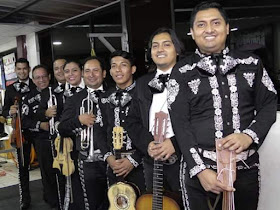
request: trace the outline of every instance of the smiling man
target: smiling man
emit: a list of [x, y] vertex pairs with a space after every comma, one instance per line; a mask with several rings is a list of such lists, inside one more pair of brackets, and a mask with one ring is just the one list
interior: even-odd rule
[[[30, 91], [36, 88], [35, 84], [32, 81], [29, 77], [30, 68], [28, 60], [24, 58], [19, 58], [15, 64], [15, 70], [18, 80], [14, 83], [8, 86], [5, 93], [4, 105], [3, 109], [3, 113], [2, 113], [5, 118], [14, 116], [18, 113], [20, 114], [21, 107], [22, 101]], [[20, 198], [20, 209], [26, 209], [29, 207], [31, 200], [29, 188], [29, 170], [28, 172], [29, 164], [28, 160], [24, 165], [23, 167], [22, 163], [19, 149], [17, 149], [17, 154], [19, 166], [19, 178], [20, 186], [19, 184]], [[23, 146], [24, 159], [27, 160], [29, 159], [30, 155], [31, 144], [28, 140]], [[18, 105], [15, 105], [15, 98], [19, 98]]]
[[106, 91], [106, 87], [103, 82], [106, 76], [106, 71], [104, 61], [98, 57], [90, 57], [87, 58], [83, 67], [82, 74], [86, 88], [72, 96], [66, 101], [65, 106], [58, 129], [61, 135], [65, 137], [71, 137], [75, 144], [76, 151], [73, 151], [74, 157], [79, 157], [74, 159], [77, 160], [78, 164], [75, 163], [78, 171], [80, 183], [77, 184], [76, 173], [74, 173], [72, 178], [74, 203], [70, 207], [70, 209], [108, 209], [107, 192], [106, 164], [103, 160], [100, 149], [97, 145], [96, 140], [93, 136], [95, 132], [95, 124], [103, 124], [98, 103], [103, 97]]
[[[131, 138], [128, 134], [126, 129], [127, 115], [131, 105], [131, 101], [134, 96], [136, 83], [133, 78], [133, 74], [136, 72], [136, 68], [132, 54], [121, 50], [117, 50], [110, 55], [110, 73], [117, 86], [107, 91], [108, 100], [104, 101], [101, 101], [100, 105], [102, 117], [104, 124], [98, 124], [95, 135], [98, 141], [102, 153], [109, 166], [107, 170], [108, 180], [110, 186], [118, 181], [124, 180], [133, 183], [138, 186], [138, 187], [142, 193], [145, 189], [142, 160], [142, 154], [137, 150], [132, 142]], [[123, 127], [123, 145], [121, 146], [120, 153], [121, 158], [116, 161], [116, 154], [113, 145], [113, 130], [117, 127]]]
[[[167, 89], [172, 86], [169, 80], [170, 75], [174, 66], [179, 58], [183, 53], [184, 48], [174, 31], [168, 28], [158, 28], [151, 36], [149, 43], [148, 56], [153, 62], [155, 67], [154, 71], [145, 75], [137, 80], [136, 93], [133, 99], [132, 105], [128, 115], [128, 133], [136, 147], [145, 154], [144, 163], [145, 180], [147, 189], [150, 193], [153, 189], [153, 174], [154, 160], [163, 161], [163, 188], [168, 191], [171, 191], [180, 195], [179, 172], [179, 164], [180, 151], [178, 147], [169, 115], [167, 122], [166, 138], [161, 144], [156, 144], [154, 140], [155, 113], [162, 111], [168, 114], [167, 101], [173, 97], [171, 92]], [[177, 203], [181, 204], [180, 199]]]
[[[190, 21], [192, 37], [198, 48], [194, 54], [180, 61], [174, 69], [171, 78], [175, 80], [178, 87], [175, 98], [169, 102], [171, 118], [177, 140], [185, 161], [181, 176], [183, 185], [183, 197], [186, 208], [195, 210], [222, 209], [222, 196], [217, 195], [224, 191], [234, 192], [234, 203], [230, 203], [238, 210], [257, 210], [259, 191], [259, 162], [258, 151], [276, 117], [277, 103], [277, 95], [272, 82], [260, 59], [256, 55], [229, 49], [226, 45], [226, 39], [229, 32], [229, 23], [226, 13], [219, 3], [211, 2], [202, 2], [194, 8]], [[225, 149], [236, 153], [236, 159], [230, 160], [236, 162], [236, 180], [232, 188], [218, 180], [217, 166], [216, 141], [220, 141], [217, 145], [218, 150]]]

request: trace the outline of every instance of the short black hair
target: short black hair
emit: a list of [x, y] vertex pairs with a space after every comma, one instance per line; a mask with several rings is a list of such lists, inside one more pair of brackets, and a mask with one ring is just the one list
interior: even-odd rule
[[63, 70], [64, 70], [66, 65], [73, 62], [74, 63], [76, 63], [79, 67], [82, 72], [82, 66], [80, 62], [75, 60], [67, 60], [63, 66]]
[[217, 9], [220, 13], [221, 15], [224, 19], [227, 25], [229, 23], [229, 19], [227, 14], [225, 10], [223, 8], [218, 2], [212, 1], [204, 1], [195, 6], [191, 14], [190, 21], [190, 28], [193, 28], [194, 21], [197, 13], [200, 11], [215, 8], [213, 9]]
[[29, 65], [29, 61], [25, 58], [19, 58], [15, 63], [15, 67], [17, 64], [18, 63], [26, 63], [29, 68], [30, 66]]
[[67, 60], [63, 57], [56, 57], [53, 61], [53, 63], [58, 60], [65, 60], [65, 61]]
[[177, 54], [180, 56], [183, 54], [184, 54], [185, 49], [183, 44], [178, 37], [176, 33], [173, 29], [165, 27], [161, 27], [154, 31], [150, 37], [148, 45], [147, 56], [148, 59], [152, 61], [151, 54], [152, 43], [153, 39], [156, 35], [164, 33], [168, 33], [170, 36], [173, 44], [175, 48]]
[[111, 54], [109, 58], [110, 64], [111, 64], [112, 57], [113, 58], [117, 56], [120, 56], [128, 60], [129, 60], [131, 66], [135, 66], [135, 60], [132, 54], [133, 53], [130, 53], [126, 51], [121, 50], [117, 50], [112, 53]]
[[33, 78], [33, 74], [35, 70], [41, 68], [45, 69], [46, 73], [49, 75], [50, 74], [47, 66], [42, 64], [38, 64], [40, 65], [35, 65], [37, 66], [33, 67], [32, 72], [32, 76]]
[[103, 71], [106, 70], [105, 63], [105, 62], [102, 58], [95, 56], [89, 56], [91, 57], [87, 57], [84, 61], [84, 65], [83, 65], [84, 67], [86, 63], [91, 60], [97, 60], [100, 64], [100, 66]]

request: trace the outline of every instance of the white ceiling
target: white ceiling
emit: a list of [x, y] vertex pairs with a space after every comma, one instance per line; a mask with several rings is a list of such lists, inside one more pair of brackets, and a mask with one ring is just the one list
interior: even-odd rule
[[12, 24], [7, 23], [3, 24], [0, 24], [0, 45], [3, 45], [16, 39], [17, 36], [31, 34], [29, 33], [37, 32], [44, 29], [48, 27], [47, 25], [39, 25], [35, 23], [23, 24]]

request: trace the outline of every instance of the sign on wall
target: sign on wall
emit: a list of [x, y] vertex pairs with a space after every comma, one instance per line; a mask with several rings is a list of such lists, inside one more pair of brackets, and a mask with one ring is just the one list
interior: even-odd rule
[[3, 56], [3, 61], [4, 71], [6, 82], [6, 86], [7, 86], [15, 81], [17, 78], [15, 71], [15, 61], [16, 63], [15, 53], [10, 53], [12, 54], [9, 54], [5, 56]]

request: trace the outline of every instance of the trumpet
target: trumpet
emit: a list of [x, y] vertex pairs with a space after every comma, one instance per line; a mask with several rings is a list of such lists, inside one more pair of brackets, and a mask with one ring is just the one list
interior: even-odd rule
[[[49, 87], [49, 93], [50, 97], [48, 101], [48, 108], [50, 108], [52, 106], [56, 106], [57, 104], [57, 100], [55, 96], [55, 95], [52, 94], [51, 87]], [[55, 131], [55, 126], [54, 117], [52, 117], [49, 121], [50, 130], [50, 134], [53, 135], [54, 135]]]
[[[81, 149], [84, 150], [89, 148], [89, 154], [87, 158], [87, 161], [90, 162], [94, 161], [96, 159], [94, 155], [94, 148], [93, 135], [94, 133], [93, 126], [92, 126], [84, 129], [81, 133]], [[88, 96], [84, 99], [83, 98], [82, 103], [80, 109], [80, 114], [84, 114], [86, 111], [87, 109], [87, 113], [93, 113], [94, 106], [94, 102], [90, 99], [90, 92], [88, 92]]]

